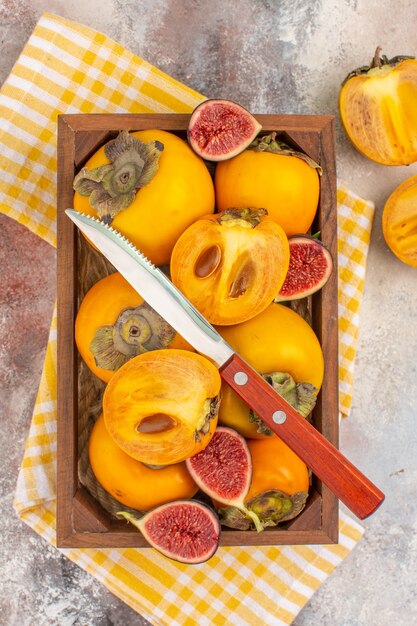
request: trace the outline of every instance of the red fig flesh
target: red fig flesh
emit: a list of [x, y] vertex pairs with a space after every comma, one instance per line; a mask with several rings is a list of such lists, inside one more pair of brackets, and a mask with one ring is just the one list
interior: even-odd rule
[[233, 429], [226, 427], [218, 427], [206, 449], [185, 460], [188, 470], [200, 489], [217, 501], [225, 505], [233, 505], [241, 510], [252, 519], [258, 531], [264, 530], [258, 518], [253, 512], [246, 509], [244, 502], [250, 486], [252, 475], [252, 462], [249, 449], [244, 438]]
[[193, 150], [204, 159], [211, 161], [222, 161], [237, 155], [250, 145], [261, 129], [259, 122], [243, 107], [233, 102], [226, 100], [212, 100], [205, 101], [196, 107], [191, 116], [188, 129], [188, 141]]
[[139, 519], [127, 512], [120, 512], [119, 514], [136, 526], [141, 532], [150, 545], [165, 556], [183, 563], [194, 564], [205, 562], [214, 555], [219, 545], [220, 525], [217, 515], [206, 505], [195, 500], [177, 500], [157, 507]]
[[276, 302], [300, 299], [308, 296], [316, 292], [322, 288], [330, 277], [333, 267], [333, 260], [330, 252], [322, 242], [308, 235], [297, 235], [289, 238], [290, 254], [290, 259], [289, 266], [286, 277], [277, 297], [275, 299]]

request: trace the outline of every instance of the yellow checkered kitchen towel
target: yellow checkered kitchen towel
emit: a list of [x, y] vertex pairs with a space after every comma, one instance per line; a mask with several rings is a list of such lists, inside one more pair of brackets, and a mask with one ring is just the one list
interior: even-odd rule
[[[56, 121], [58, 113], [95, 112], [188, 112], [203, 99], [201, 95], [182, 85], [94, 30], [46, 13], [40, 20], [0, 93], [1, 118], [0, 123], [0, 208], [54, 245], [56, 204]], [[167, 560], [151, 549], [64, 549], [64, 554], [99, 580], [116, 595], [153, 623], [174, 626], [235, 624], [239, 626], [260, 624], [275, 625], [289, 624], [324, 580], [352, 549], [364, 532], [359, 523], [341, 513], [339, 546], [222, 547], [209, 562], [193, 567]], [[56, 318], [54, 314], [42, 377], [18, 482], [14, 504], [19, 517], [50, 543], [55, 545], [56, 443]], [[372, 206], [341, 187], [338, 192], [340, 221], [339, 228], [341, 363], [341, 410], [346, 413], [350, 404], [353, 365], [358, 327], [358, 318], [373, 211]]]

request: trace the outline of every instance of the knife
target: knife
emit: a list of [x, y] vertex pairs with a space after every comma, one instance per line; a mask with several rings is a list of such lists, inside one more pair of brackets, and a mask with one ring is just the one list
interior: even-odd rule
[[384, 500], [384, 494], [317, 430], [306, 420], [283, 398], [246, 362], [242, 359], [166, 276], [123, 236], [110, 226], [96, 219], [69, 209], [65, 213], [84, 234], [124, 277], [152, 308], [156, 311], [201, 354], [206, 356], [216, 363], [221, 377], [265, 423], [275, 433], [300, 457], [312, 471], [354, 514], [363, 519], [371, 515]]

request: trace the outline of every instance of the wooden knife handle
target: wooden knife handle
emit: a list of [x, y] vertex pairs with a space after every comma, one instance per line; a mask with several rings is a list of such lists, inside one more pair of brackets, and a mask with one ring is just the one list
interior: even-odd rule
[[259, 374], [236, 354], [220, 369], [221, 377], [269, 427], [274, 432], [301, 458], [312, 471], [354, 514], [363, 519], [371, 515], [384, 500], [384, 494], [323, 436], [266, 382]]

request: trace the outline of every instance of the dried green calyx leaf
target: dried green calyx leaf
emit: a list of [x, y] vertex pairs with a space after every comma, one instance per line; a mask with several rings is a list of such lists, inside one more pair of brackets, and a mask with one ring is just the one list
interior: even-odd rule
[[91, 170], [84, 168], [75, 176], [73, 184], [74, 190], [84, 196], [89, 196], [90, 204], [96, 211], [101, 220], [110, 224], [116, 215], [132, 203], [138, 190], [150, 182], [158, 169], [158, 163], [160, 155], [164, 148], [163, 144], [158, 141], [151, 142], [147, 144], [141, 141], [126, 131], [120, 131], [119, 135], [105, 145], [105, 154], [110, 163]]
[[306, 492], [298, 492], [290, 496], [278, 490], [268, 490], [252, 498], [247, 504], [248, 508], [257, 514], [262, 521], [264, 527], [269, 526], [274, 526], [285, 521], [292, 519], [298, 515], [302, 510], [306, 503], [308, 495]]
[[259, 225], [263, 217], [269, 214], [265, 208], [243, 208], [233, 207], [223, 211], [216, 220], [223, 226], [234, 226], [239, 225], [248, 228], [254, 228]]
[[272, 372], [274, 373], [264, 375], [265, 380], [272, 386], [274, 390], [286, 399], [303, 417], [307, 417], [313, 409], [316, 403], [316, 397], [315, 392], [318, 390], [312, 384], [304, 382], [296, 383], [290, 374], [279, 372]]
[[[246, 504], [248, 511], [255, 513], [260, 521], [263, 528], [274, 526], [294, 518], [302, 511], [305, 506], [308, 495], [306, 492], [298, 492], [290, 496], [279, 490], [268, 490], [250, 499]], [[219, 515], [222, 525], [241, 530], [246, 530], [253, 529], [252, 519], [241, 510], [233, 506], [219, 508]]]
[[269, 152], [284, 155], [297, 157], [303, 160], [312, 167], [317, 170], [318, 174], [321, 175], [323, 170], [321, 166], [310, 157], [304, 153], [291, 148], [288, 144], [277, 139], [277, 132], [273, 132], [268, 135], [259, 136], [252, 142], [248, 148], [248, 150], [252, 150], [256, 152]]
[[[315, 394], [317, 390], [312, 384], [304, 382], [296, 383], [293, 378], [289, 373], [279, 372], [273, 372], [268, 374], [263, 374], [262, 377], [272, 386], [275, 391], [294, 407], [296, 411], [304, 417], [308, 417], [315, 405], [317, 398]], [[257, 432], [264, 435], [271, 436], [273, 433], [260, 417], [251, 409], [249, 412], [249, 422], [258, 424]]]
[[101, 326], [97, 329], [90, 345], [90, 349], [94, 357], [97, 366], [110, 371], [115, 371], [132, 358], [142, 353], [153, 350], [165, 348], [170, 344], [175, 335], [175, 330], [157, 313], [145, 302], [138, 307], [125, 309], [121, 311], [114, 325]]

